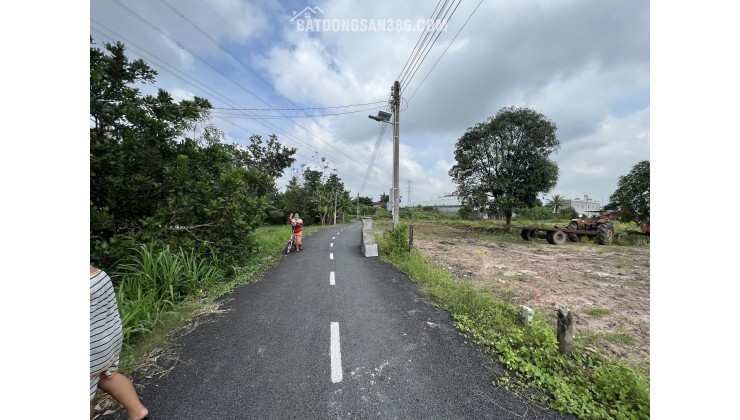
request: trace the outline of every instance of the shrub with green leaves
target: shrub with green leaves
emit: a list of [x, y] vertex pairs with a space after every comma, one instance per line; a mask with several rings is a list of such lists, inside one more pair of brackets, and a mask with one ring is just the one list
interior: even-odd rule
[[397, 257], [401, 257], [405, 254], [408, 254], [408, 245], [409, 225], [405, 224], [400, 224], [394, 229], [386, 230], [378, 241], [379, 252], [382, 252]]

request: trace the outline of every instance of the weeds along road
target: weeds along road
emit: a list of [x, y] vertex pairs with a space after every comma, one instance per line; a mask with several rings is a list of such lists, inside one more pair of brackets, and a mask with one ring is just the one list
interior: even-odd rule
[[[176, 340], [177, 361], [166, 375], [144, 383], [139, 395], [155, 419], [393, 419], [562, 419], [574, 417], [536, 406], [525, 398], [491, 385], [502, 369], [489, 358], [463, 342], [447, 313], [428, 304], [415, 284], [394, 268], [375, 258], [362, 257], [360, 222], [323, 229], [305, 238], [303, 251], [283, 256], [278, 265], [266, 272], [262, 280], [236, 289], [223, 304], [224, 313], [213, 315], [191, 332]], [[126, 418], [120, 409], [112, 418]]]

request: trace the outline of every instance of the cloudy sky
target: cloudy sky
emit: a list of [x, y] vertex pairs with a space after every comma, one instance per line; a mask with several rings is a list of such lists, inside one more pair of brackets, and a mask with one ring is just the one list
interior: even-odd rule
[[[735, 411], [732, 379], [740, 374], [733, 360], [737, 352], [725, 322], [706, 322], [705, 312], [720, 320], [734, 319], [739, 289], [725, 268], [738, 257], [733, 235], [707, 233], [734, 212], [717, 213], [716, 204], [732, 209], [735, 179], [740, 61], [736, 58], [738, 27], [733, 2], [621, 1], [484, 1], [466, 0], [457, 7], [446, 31], [439, 36], [405, 91], [401, 130], [401, 189], [412, 183], [412, 199], [434, 197], [455, 189], [446, 173], [452, 162], [455, 141], [470, 127], [507, 106], [530, 106], [558, 124], [562, 149], [554, 156], [562, 173], [554, 194], [608, 199], [618, 179], [640, 160], [651, 159], [651, 356], [651, 410], [661, 418], [726, 418]], [[25, 346], [8, 346], [5, 359], [32, 362], [46, 355], [28, 349], [47, 349], [49, 341], [79, 343], [59, 350], [58, 374], [75, 380], [61, 392], [44, 395], [48, 404], [88, 415], [84, 404], [73, 404], [87, 386], [78, 371], [85, 367], [85, 283], [76, 281], [89, 260], [89, 71], [88, 35], [98, 42], [122, 40], [132, 57], [142, 57], [160, 73], [157, 85], [180, 97], [203, 96], [220, 108], [325, 108], [317, 113], [346, 112], [370, 107], [327, 108], [387, 100], [392, 82], [400, 76], [419, 39], [420, 31], [299, 33], [292, 12], [318, 6], [326, 19], [428, 19], [438, 2], [391, 2], [251, 3], [232, 1], [93, 0], [88, 4], [40, 0], [5, 4], [0, 39], [3, 55], [3, 140], [0, 152], [0, 177], [3, 188], [4, 279], [23, 279], [36, 272], [43, 291], [33, 295], [35, 304], [61, 316], [26, 316], [23, 323], [6, 323], [6, 335], [25, 339]], [[380, 124], [366, 117], [375, 110], [310, 119], [233, 119], [223, 111], [214, 121], [236, 142], [255, 134], [277, 133], [283, 143], [299, 148], [299, 163], [310, 164], [315, 151], [330, 159], [354, 194], [360, 189], [375, 149]], [[388, 129], [362, 195], [376, 198], [391, 185], [392, 147]], [[701, 369], [676, 369], [696, 357], [695, 347], [685, 345], [686, 331], [699, 331], [711, 341], [711, 357], [701, 358]], [[10, 365], [11, 380], [19, 390], [36, 386], [37, 378]], [[0, 309], [3, 319], [28, 310], [25, 299], [9, 299]], [[35, 394], [11, 393], [20, 418], [37, 399]], [[28, 282], [7, 281], [6, 296], [28, 296]], [[685, 197], [717, 198], [717, 202], [685, 208], [677, 199]], [[686, 381], [719, 386], [685, 387]], [[277, 111], [252, 111], [251, 115], [275, 115]]]
[[[251, 134], [277, 134], [282, 144], [298, 148], [295, 171], [302, 165], [316, 166], [316, 157], [325, 157], [352, 193], [377, 199], [392, 186], [393, 130], [367, 117], [387, 108], [391, 85], [398, 79], [402, 87], [399, 184], [404, 203], [432, 199], [456, 190], [447, 172], [454, 163], [454, 143], [470, 127], [494, 115], [504, 106], [529, 107], [543, 114], [557, 124], [561, 148], [553, 157], [561, 169], [558, 184], [551, 193], [570, 198], [588, 196], [603, 203], [615, 189], [619, 175], [626, 175], [637, 162], [650, 159], [650, 80], [649, 3], [642, 0], [568, 1], [530, 1], [430, 0], [410, 2], [385, 1], [364, 2], [337, 0], [314, 3], [229, 0], [97, 0], [90, 3], [90, 33], [98, 47], [113, 41], [123, 41], [131, 58], [142, 58], [159, 73], [156, 85], [178, 98], [205, 97], [214, 105], [213, 122], [227, 134], [229, 141], [246, 142]], [[434, 16], [447, 21], [447, 26], [436, 32], [424, 31], [426, 21]], [[277, 184], [284, 186], [291, 170]]]

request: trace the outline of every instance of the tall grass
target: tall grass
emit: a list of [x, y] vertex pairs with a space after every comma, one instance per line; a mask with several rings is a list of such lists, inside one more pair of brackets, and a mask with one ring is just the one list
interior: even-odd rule
[[223, 278], [224, 272], [214, 259], [203, 259], [192, 251], [188, 252], [181, 249], [174, 253], [168, 247], [160, 251], [155, 251], [150, 245], [138, 245], [130, 255], [114, 267], [113, 274], [117, 281], [116, 294], [123, 325], [125, 342], [137, 334], [149, 332], [163, 311], [170, 309], [190, 296], [199, 295]]

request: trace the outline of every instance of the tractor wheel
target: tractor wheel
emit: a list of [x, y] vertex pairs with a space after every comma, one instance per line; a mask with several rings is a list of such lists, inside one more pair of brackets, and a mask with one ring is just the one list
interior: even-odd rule
[[547, 242], [554, 245], [555, 243], [553, 237], [553, 233], [555, 233], [551, 231], [547, 231], [546, 234], [546, 238]]
[[537, 239], [537, 232], [536, 230], [522, 229], [521, 236], [525, 241], [536, 241]]
[[564, 231], [558, 230], [556, 231], [552, 232], [551, 231], [549, 236], [551, 237], [551, 243], [555, 245], [562, 245], [566, 242], [567, 236]]
[[596, 240], [599, 244], [604, 245], [611, 245], [613, 240], [614, 232], [614, 227], [610, 222], [600, 224], [597, 228]]
[[[569, 233], [568, 235], [567, 233], [567, 239], [572, 242], [579, 242], [581, 238], [581, 235]], [[566, 229], [569, 230], [578, 230], [578, 224], [575, 222], [571, 222], [567, 227]]]

